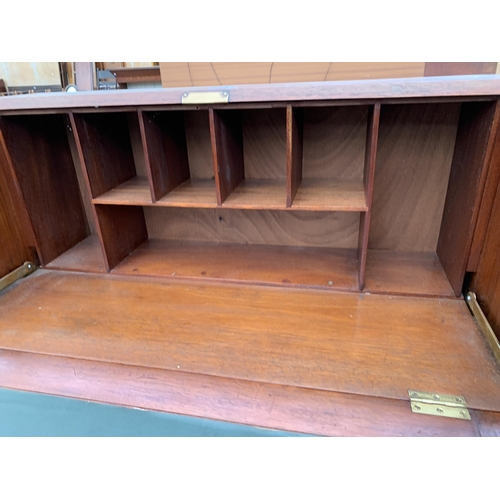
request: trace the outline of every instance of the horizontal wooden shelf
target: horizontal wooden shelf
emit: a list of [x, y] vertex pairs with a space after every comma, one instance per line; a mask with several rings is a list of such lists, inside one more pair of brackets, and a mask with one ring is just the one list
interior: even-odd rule
[[46, 268], [51, 269], [105, 273], [106, 271], [102, 251], [98, 237], [94, 235], [91, 235], [49, 263]]
[[224, 244], [203, 242], [148, 240], [112, 270], [114, 274], [213, 279], [217, 280], [253, 283], [326, 287], [349, 290], [357, 290], [357, 262], [355, 249], [300, 248], [296, 247], [253, 245]]
[[174, 207], [217, 208], [215, 180], [211, 179], [189, 179], [157, 201], [156, 205], [163, 206]]
[[244, 179], [234, 190], [223, 203], [222, 206], [226, 208], [245, 209], [269, 209], [273, 210], [286, 209], [286, 179]]
[[134, 178], [103, 194], [93, 200], [94, 204], [128, 205], [151, 205], [152, 203], [151, 194], [147, 178], [141, 177], [134, 177]]
[[360, 212], [367, 211], [365, 192], [363, 181], [320, 179], [303, 179], [294, 199], [291, 209], [304, 210], [310, 210], [349, 211]]

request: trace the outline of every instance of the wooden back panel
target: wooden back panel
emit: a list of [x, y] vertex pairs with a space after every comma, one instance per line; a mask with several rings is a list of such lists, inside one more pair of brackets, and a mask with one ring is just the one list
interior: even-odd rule
[[362, 179], [363, 175], [368, 111], [368, 106], [342, 106], [336, 107], [303, 108], [302, 112], [303, 124], [303, 155], [302, 174], [303, 178], [326, 179]]
[[460, 104], [444, 104], [382, 105], [380, 123], [378, 151], [373, 198], [373, 206], [369, 244], [370, 248], [406, 251], [431, 252], [436, 251], [457, 131]]
[[286, 108], [276, 109], [244, 110], [242, 114], [243, 126], [243, 144], [245, 179], [286, 179]]
[[356, 248], [358, 240], [359, 213], [295, 212], [249, 210], [207, 209], [203, 210], [193, 209], [144, 207], [144, 212], [150, 240], [151, 239], [204, 241], [247, 244], [320, 247], [343, 248]]

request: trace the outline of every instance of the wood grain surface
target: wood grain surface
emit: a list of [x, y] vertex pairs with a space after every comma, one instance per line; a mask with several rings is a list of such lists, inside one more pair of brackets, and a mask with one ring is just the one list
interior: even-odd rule
[[488, 153], [492, 148], [492, 144], [495, 136], [493, 126], [494, 120], [500, 117], [498, 101], [478, 103], [466, 103], [462, 104], [459, 124], [449, 183], [445, 203], [441, 228], [437, 248], [437, 253], [450, 282], [457, 296], [461, 293], [475, 228], [487, 175], [488, 159]]
[[210, 108], [209, 112], [211, 137], [218, 205], [222, 204], [245, 177], [244, 170], [244, 161], [242, 123], [241, 112], [224, 110], [216, 111]]
[[76, 139], [80, 146], [83, 155], [82, 163], [87, 173], [93, 198], [97, 197], [133, 178], [137, 175], [131, 141], [127, 113], [100, 113], [98, 114], [74, 114], [74, 125], [77, 134]]
[[287, 199], [286, 206], [291, 207], [302, 180], [303, 142], [303, 123], [301, 110], [292, 108], [292, 106], [288, 104], [286, 117], [287, 147]]
[[472, 245], [467, 264], [467, 272], [476, 272], [479, 264], [480, 255], [484, 245], [487, 230], [496, 196], [497, 186], [500, 179], [500, 106], [497, 105], [490, 135], [490, 139], [485, 156], [485, 165], [487, 169], [486, 183], [481, 198], [480, 208], [478, 213], [477, 222], [474, 231]]
[[36, 262], [38, 259], [31, 224], [20, 194], [11, 175], [12, 170], [9, 165], [10, 159], [0, 130], [0, 232], [1, 236], [0, 255], [0, 278], [20, 266], [26, 261]]
[[245, 179], [286, 179], [286, 108], [272, 108], [274, 109], [244, 110], [242, 114], [243, 138], [243, 147]]
[[471, 285], [471, 289], [475, 291], [479, 302], [496, 335], [500, 337], [500, 251], [500, 182], [497, 182], [497, 187], [495, 195], [495, 199], [487, 232], [477, 271], [473, 278]]
[[0, 325], [0, 348], [185, 372], [221, 377], [396, 399], [406, 399], [408, 388], [465, 396], [470, 409], [500, 410], [500, 373], [464, 302], [456, 300], [415, 298], [282, 288], [153, 281], [149, 279], [106, 275], [40, 271], [1, 294], [3, 319]]
[[65, 252], [60, 256], [55, 259], [46, 266], [47, 269], [58, 270], [105, 273], [106, 271], [103, 254], [99, 239], [96, 235], [90, 235], [84, 240]]
[[460, 106], [456, 104], [420, 104], [402, 106], [398, 105], [382, 106], [381, 111], [379, 138], [375, 178], [369, 248], [408, 251], [436, 252], [437, 244], [456, 137], [459, 110]]
[[358, 275], [358, 285], [360, 290], [363, 290], [365, 283], [365, 279], [367, 256], [371, 218], [373, 194], [375, 169], [376, 165], [380, 117], [380, 104], [376, 103], [373, 107], [369, 109], [367, 126], [363, 178], [363, 185], [367, 210], [360, 214], [360, 222], [358, 242], [358, 260], [359, 264]]
[[[393, 102], [434, 98], [446, 100], [467, 97], [467, 100], [482, 99], [489, 96], [500, 96], [500, 75], [463, 76], [420, 78], [391, 78], [382, 80], [314, 82], [280, 84], [246, 85], [226, 87], [220, 85], [196, 88], [196, 91], [229, 91], [231, 103], [274, 102], [287, 102], [312, 100], [336, 101], [343, 102], [382, 99], [386, 102]], [[103, 92], [53, 93], [41, 93], [29, 95], [7, 96], [0, 101], [0, 114], [14, 110], [18, 112], [22, 110], [81, 109], [93, 110], [127, 106], [161, 106], [169, 104], [180, 105], [184, 93], [192, 91], [189, 87], [170, 89], [153, 89], [126, 93], [120, 90]]]
[[197, 111], [184, 111], [185, 130], [187, 143], [190, 175], [190, 179], [215, 179], [214, 166], [212, 152], [208, 110], [201, 110]]
[[438, 76], [461, 75], [495, 74], [497, 67], [497, 62], [426, 62], [425, 67], [424, 76]]
[[7, 163], [10, 177], [16, 179], [35, 234], [40, 262], [45, 265], [88, 236], [89, 230], [80, 194], [79, 186], [66, 134], [67, 123], [63, 115], [48, 115], [46, 116], [12, 117], [0, 120], [0, 125], [5, 143], [4, 158], [6, 151], [10, 159]]
[[135, 251], [113, 270], [115, 274], [126, 275], [206, 279], [239, 283], [272, 284], [282, 286], [301, 286], [353, 290], [357, 289], [356, 274], [357, 265], [355, 251], [351, 249], [304, 248], [277, 246], [221, 244], [202, 242], [187, 242], [156, 240], [149, 240]]
[[139, 110], [139, 119], [141, 130], [141, 135], [147, 166], [150, 171], [154, 197], [153, 201], [157, 201], [189, 178], [189, 169], [187, 147], [184, 122], [184, 114], [180, 111], [169, 111], [161, 113], [143, 113]]
[[132, 179], [125, 182], [97, 197], [92, 200], [92, 203], [97, 204], [130, 205], [151, 205], [152, 203], [150, 187], [148, 179], [141, 177], [133, 177]]
[[0, 386], [14, 389], [44, 393], [124, 406], [160, 411], [269, 428], [327, 436], [499, 436], [499, 413], [471, 410], [472, 421], [434, 417], [412, 413], [408, 401], [369, 397], [335, 392], [193, 374], [177, 370], [164, 370], [12, 351], [1, 349], [0, 354]]
[[298, 246], [340, 248], [356, 248], [359, 224], [359, 215], [355, 213], [302, 212], [270, 210], [237, 210], [220, 208], [203, 210], [178, 208], [152, 207], [145, 207], [144, 212], [150, 239], [180, 240], [265, 245]]
[[303, 117], [303, 157], [302, 174], [303, 178], [326, 179], [362, 179], [365, 154], [368, 106], [341, 106], [339, 107], [309, 108], [302, 109]]
[[147, 230], [143, 211], [143, 207], [133, 206], [99, 205], [99, 204], [94, 205], [96, 213], [101, 236], [106, 268], [107, 272], [112, 269], [148, 238]]

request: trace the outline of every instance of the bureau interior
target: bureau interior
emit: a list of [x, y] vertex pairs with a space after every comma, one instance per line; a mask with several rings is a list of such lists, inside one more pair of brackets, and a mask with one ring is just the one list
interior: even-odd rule
[[[436, 254], [452, 165], [456, 155], [457, 137], [490, 103], [421, 103], [383, 104], [373, 126], [374, 104], [340, 106], [291, 104], [257, 109], [222, 108], [133, 110], [125, 112], [70, 113], [72, 147], [68, 144], [66, 116], [46, 115], [2, 118], [2, 126], [13, 164], [41, 248], [48, 240], [59, 242], [56, 250], [43, 254], [42, 263], [60, 269], [76, 269], [162, 276], [200, 277], [289, 285], [322, 286], [357, 290], [361, 218], [369, 215], [369, 231], [366, 290], [446, 295], [453, 294]], [[378, 131], [372, 205], [366, 177], [369, 140]], [[42, 184], [21, 181], [29, 164], [35, 169], [50, 172], [64, 163], [63, 174], [48, 175]], [[43, 204], [43, 191], [62, 198], [69, 224], [57, 211]], [[291, 176], [296, 175], [290, 154], [301, 160], [297, 193], [287, 207]], [[17, 140], [11, 140], [19, 125], [26, 135], [24, 154]], [[45, 232], [46, 221], [58, 230]], [[64, 236], [79, 227], [77, 237]]]

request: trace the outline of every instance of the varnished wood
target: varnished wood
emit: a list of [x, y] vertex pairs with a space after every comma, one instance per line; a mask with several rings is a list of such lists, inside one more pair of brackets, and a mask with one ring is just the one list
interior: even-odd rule
[[384, 293], [413, 296], [446, 297], [451, 298], [455, 296], [442, 267], [435, 253], [413, 252], [397, 252], [393, 251], [369, 249], [367, 255], [365, 292], [374, 293]]
[[500, 106], [497, 107], [493, 120], [492, 129], [485, 156], [485, 164], [488, 170], [484, 189], [482, 193], [479, 211], [476, 225], [474, 231], [472, 245], [467, 264], [467, 272], [476, 272], [479, 264], [480, 256], [485, 241], [487, 229], [489, 223], [496, 194], [496, 188], [500, 179]]
[[185, 128], [188, 152], [190, 175], [191, 179], [195, 180], [202, 179], [215, 179], [210, 131], [209, 114], [207, 110], [202, 110], [198, 111], [184, 111]]
[[437, 253], [450, 282], [457, 296], [461, 294], [468, 259], [472, 244], [474, 228], [478, 217], [482, 194], [487, 176], [487, 153], [494, 138], [493, 121], [500, 116], [497, 110], [498, 102], [487, 102], [485, 103], [466, 103], [462, 105], [455, 149], [437, 249]]
[[215, 111], [211, 108], [209, 111], [212, 146], [218, 205], [222, 204], [244, 178], [242, 123], [240, 111]]
[[289, 386], [193, 374], [178, 370], [165, 370], [53, 356], [41, 355], [2, 349], [0, 353], [0, 385], [13, 389], [38, 392], [136, 408], [160, 411], [250, 425], [323, 436], [498, 436], [499, 413], [471, 410], [473, 421], [424, 416], [411, 412], [408, 401], [363, 396]]
[[190, 178], [188, 156], [183, 113], [179, 111], [175, 111], [159, 113], [143, 113], [139, 112], [139, 118], [141, 129], [141, 134], [146, 160], [150, 170], [153, 187], [154, 201], [158, 200]]
[[37, 261], [36, 251], [34, 247], [34, 237], [30, 240], [27, 235], [32, 234], [31, 225], [29, 220], [19, 192], [17, 190], [11, 175], [11, 170], [8, 164], [9, 160], [1, 132], [0, 133], [0, 233], [1, 237], [0, 252], [0, 277], [4, 276], [23, 264], [26, 261]]
[[460, 106], [456, 104], [382, 105], [381, 112], [369, 242], [369, 248], [414, 252], [414, 251], [435, 252], [439, 235], [444, 204], [454, 149]]
[[276, 108], [274, 109], [261, 109], [255, 110], [247, 109], [242, 111], [243, 143], [243, 148], [245, 179], [280, 179], [285, 181], [287, 169], [286, 162], [286, 108]]
[[46, 267], [47, 269], [76, 271], [83, 272], [92, 272], [105, 273], [106, 269], [103, 255], [99, 240], [96, 235], [90, 235], [84, 240], [73, 247], [51, 262]]
[[363, 212], [367, 210], [367, 206], [364, 186], [362, 180], [322, 179], [312, 179], [303, 179], [290, 208], [291, 210], [334, 211], [344, 211]]
[[215, 181], [212, 179], [192, 179], [190, 178], [159, 200], [156, 205], [160, 206], [183, 207], [212, 208], [217, 208], [216, 190]]
[[140, 177], [134, 177], [130, 180], [125, 182], [97, 197], [92, 200], [92, 203], [97, 204], [130, 205], [152, 205], [151, 194], [148, 179]]
[[363, 176], [367, 127], [368, 106], [343, 106], [339, 107], [302, 108], [303, 118], [303, 157], [302, 174], [303, 178], [326, 179], [361, 180]]
[[[329, 82], [310, 82], [290, 84], [248, 85], [226, 87], [218, 85], [214, 87], [198, 87], [195, 91], [228, 91], [232, 103], [245, 103], [254, 101], [265, 102], [278, 102], [312, 100], [337, 100], [390, 99], [394, 101], [402, 99], [466, 97], [472, 98], [488, 96], [500, 96], [500, 75], [482, 75], [480, 76], [464, 76], [370, 80], [350, 82], [339, 81]], [[0, 103], [0, 111], [47, 109], [51, 108], [66, 109], [125, 106], [130, 105], [139, 106], [180, 104], [183, 93], [193, 91], [188, 87], [171, 89], [155, 89], [140, 91], [133, 91], [133, 95], [122, 91], [62, 93], [39, 94], [3, 97]]]
[[187, 208], [145, 207], [144, 211], [150, 239], [159, 239], [265, 245], [321, 247], [326, 248], [357, 248], [359, 214], [351, 212], [340, 213], [334, 212], [307, 212], [276, 210], [242, 210], [221, 208], [200, 210]]
[[97, 217], [104, 253], [106, 269], [108, 272], [112, 269], [135, 249], [146, 240], [148, 236], [142, 207], [132, 206], [98, 205], [94, 205]]
[[77, 86], [79, 91], [93, 91], [95, 86], [95, 70], [93, 62], [74, 62], [74, 68]]
[[127, 113], [99, 114], [100, 115], [84, 114], [86, 115], [74, 114], [74, 125], [77, 132], [77, 136], [83, 156], [82, 163], [87, 173], [93, 198], [97, 197], [132, 179], [137, 175], [130, 137]]
[[499, 259], [500, 251], [500, 181], [497, 181], [494, 202], [486, 235], [478, 266], [477, 272], [473, 277], [471, 284], [471, 288], [476, 294], [479, 302], [495, 334], [500, 338], [500, 263]]
[[259, 382], [397, 399], [407, 399], [407, 388], [417, 387], [425, 390], [465, 396], [470, 409], [500, 410], [500, 373], [464, 301], [359, 294], [282, 288], [151, 281], [151, 279], [46, 271], [37, 273], [1, 294], [3, 319], [0, 328], [0, 348], [170, 370]]
[[302, 180], [303, 139], [302, 116], [301, 111], [293, 108], [288, 104], [287, 109], [287, 197], [286, 207], [291, 207]]
[[273, 210], [286, 208], [286, 183], [285, 179], [243, 179], [234, 190], [222, 204], [223, 208], [252, 209], [268, 209]]
[[89, 230], [79, 190], [78, 182], [65, 130], [67, 125], [65, 117], [58, 115], [49, 116], [13, 117], [0, 119], [0, 126], [4, 141], [4, 157], [10, 170], [9, 174], [16, 182], [31, 222], [32, 230], [35, 234], [37, 250], [41, 263], [45, 265], [88, 236]]
[[292, 286], [321, 287], [335, 289], [356, 290], [356, 258], [355, 251], [349, 249], [302, 248], [279, 246], [223, 244], [201, 242], [187, 242], [156, 240], [148, 240], [113, 270], [115, 274], [126, 275], [206, 279], [223, 281]]
[[376, 104], [369, 112], [368, 121], [366, 143], [363, 180], [367, 211], [360, 214], [360, 225], [358, 243], [358, 260], [359, 264], [358, 271], [358, 285], [360, 290], [363, 290], [365, 283], [365, 278], [367, 255], [371, 217], [375, 169], [376, 164], [380, 114], [380, 104]]

